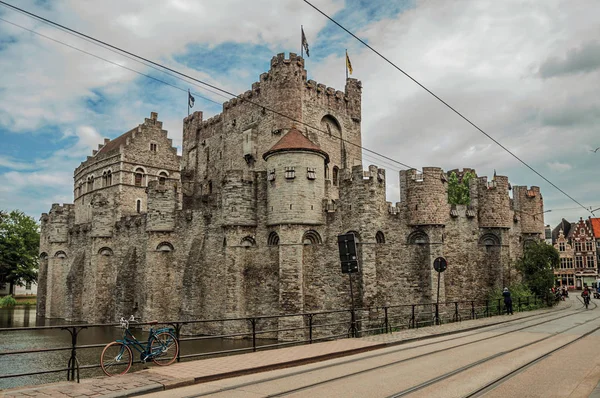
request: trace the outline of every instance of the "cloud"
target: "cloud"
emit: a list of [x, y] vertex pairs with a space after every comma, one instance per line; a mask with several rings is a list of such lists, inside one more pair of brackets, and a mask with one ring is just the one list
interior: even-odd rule
[[600, 42], [597, 41], [585, 42], [580, 48], [573, 48], [568, 51], [563, 59], [555, 56], [550, 57], [540, 65], [539, 71], [539, 75], [544, 78], [550, 78], [563, 75], [591, 72], [600, 68]]
[[547, 163], [548, 167], [554, 171], [559, 172], [563, 172], [570, 171], [573, 167], [573, 166], [567, 163], [563, 163], [556, 161], [558, 162], [549, 162]]
[[30, 170], [35, 168], [35, 166], [30, 163], [17, 160], [9, 158], [10, 157], [0, 155], [0, 168], [7, 168], [11, 170]]

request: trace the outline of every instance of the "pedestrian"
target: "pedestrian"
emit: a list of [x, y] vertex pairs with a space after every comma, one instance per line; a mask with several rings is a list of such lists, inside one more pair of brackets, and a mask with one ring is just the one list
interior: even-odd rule
[[505, 308], [506, 310], [506, 314], [513, 314], [512, 301], [511, 295], [508, 288], [505, 287], [503, 291], [503, 295]]

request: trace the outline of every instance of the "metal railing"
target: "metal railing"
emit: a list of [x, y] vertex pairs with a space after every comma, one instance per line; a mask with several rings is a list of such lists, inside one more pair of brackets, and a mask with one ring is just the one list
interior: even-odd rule
[[[214, 351], [182, 353], [183, 349], [179, 350], [177, 361], [185, 359], [220, 356], [294, 345], [298, 345], [349, 337], [361, 337], [372, 334], [391, 333], [402, 329], [415, 328], [499, 315], [505, 310], [502, 299], [497, 300], [478, 300], [401, 305], [308, 312], [306, 313], [200, 320], [165, 321], [158, 324], [170, 325], [174, 328], [180, 347], [187, 342], [214, 340], [227, 341], [241, 341], [243, 347]], [[121, 325], [117, 323], [7, 328], [0, 328], [0, 341], [4, 340], [2, 334], [10, 332], [58, 330], [64, 330], [70, 333], [71, 344], [67, 346], [0, 351], [0, 360], [8, 356], [58, 352], [69, 352], [68, 359], [66, 367], [0, 375], [0, 380], [10, 378], [66, 372], [67, 380], [80, 382], [80, 370], [99, 369], [100, 363], [80, 364], [78, 354], [84, 350], [100, 349], [110, 342], [99, 344], [77, 344], [81, 331], [97, 328], [113, 328]], [[534, 296], [518, 298], [513, 305], [515, 312], [540, 308], [552, 304]], [[136, 325], [142, 326], [151, 324], [142, 322]]]

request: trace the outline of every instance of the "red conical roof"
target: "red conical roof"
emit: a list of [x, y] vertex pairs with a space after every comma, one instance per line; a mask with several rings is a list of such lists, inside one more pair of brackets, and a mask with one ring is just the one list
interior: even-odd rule
[[263, 154], [263, 159], [266, 159], [270, 155], [277, 152], [286, 151], [308, 151], [322, 154], [325, 158], [327, 164], [329, 160], [329, 155], [316, 144], [311, 141], [306, 137], [296, 128], [292, 128], [270, 149]]

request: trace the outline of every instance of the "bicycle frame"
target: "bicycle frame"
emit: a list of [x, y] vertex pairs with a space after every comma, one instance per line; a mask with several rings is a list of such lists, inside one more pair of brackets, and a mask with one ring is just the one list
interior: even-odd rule
[[174, 329], [166, 327], [154, 330], [153, 328], [150, 328], [148, 335], [148, 339], [145, 346], [131, 333], [128, 327], [123, 329], [125, 330], [124, 334], [123, 339], [118, 339], [115, 341], [122, 343], [127, 346], [134, 349], [139, 352], [141, 361], [144, 362], [147, 360], [152, 358], [155, 354], [150, 352], [151, 344], [153, 337], [162, 332], [168, 332], [174, 334]]

